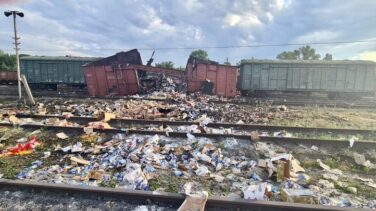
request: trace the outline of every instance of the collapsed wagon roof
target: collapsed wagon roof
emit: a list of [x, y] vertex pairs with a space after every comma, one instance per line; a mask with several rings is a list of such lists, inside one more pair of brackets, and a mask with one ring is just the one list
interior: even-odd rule
[[93, 62], [86, 65], [93, 66], [111, 65], [116, 64], [125, 64], [142, 65], [142, 60], [140, 54], [137, 49], [132, 49], [132, 50], [124, 52], [119, 52], [112, 56], [107, 57]]

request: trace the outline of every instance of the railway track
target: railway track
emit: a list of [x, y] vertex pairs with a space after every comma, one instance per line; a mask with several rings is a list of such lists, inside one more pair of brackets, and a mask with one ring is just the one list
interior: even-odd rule
[[[284, 130], [293, 133], [293, 132], [310, 133], [327, 133], [332, 134], [355, 135], [364, 135], [368, 136], [372, 135], [376, 135], [376, 130], [358, 129], [331, 128], [313, 127], [302, 127], [286, 126], [270, 125], [248, 124], [224, 123], [210, 123], [205, 126], [212, 128], [231, 128], [241, 130], [253, 131], [256, 130], [270, 132], [274, 132]], [[182, 126], [199, 125], [199, 122], [177, 121], [152, 120], [136, 119], [126, 119], [116, 118], [110, 120], [109, 123], [114, 126], [120, 128], [125, 127], [131, 125], [139, 125], [144, 126], [151, 125], [178, 126]], [[59, 115], [40, 115], [24, 114], [20, 113], [16, 115], [19, 118], [23, 118], [44, 119], [53, 118], [66, 119], [66, 117]], [[69, 121], [76, 122], [80, 124], [86, 125], [90, 122], [98, 121], [98, 118], [92, 117], [86, 117], [75, 116], [67, 118]]]
[[[353, 99], [347, 100], [343, 99], [331, 100], [320, 97], [319, 98], [311, 97], [303, 97], [305, 96], [294, 97], [290, 95], [284, 96], [286, 95], [276, 96], [270, 97], [269, 96], [263, 97], [253, 98], [243, 97], [238, 99], [226, 100], [209, 100], [208, 103], [225, 104], [230, 103], [240, 105], [258, 105], [264, 103], [272, 105], [302, 106], [313, 105], [323, 107], [332, 107], [355, 108], [376, 108], [376, 102], [373, 98], [371, 99], [366, 99], [356, 100], [356, 104]], [[120, 99], [129, 100], [138, 100], [167, 101], [171, 101], [171, 99], [157, 98], [144, 97], [122, 96], [94, 97], [89, 97], [87, 91], [83, 90], [80, 90], [72, 92], [67, 92], [47, 91], [41, 90], [43, 91], [34, 91], [33, 93], [34, 97], [39, 98], [59, 98], [82, 99], [84, 98], [96, 100], [116, 100]], [[17, 99], [18, 95], [16, 91], [13, 90], [14, 88], [1, 87], [0, 92], [0, 98], [12, 98]], [[26, 93], [23, 94], [26, 96]]]
[[[19, 181], [0, 179], [0, 190], [7, 191], [31, 191], [33, 196], [39, 194], [42, 192], [50, 193], [50, 196], [63, 193], [65, 197], [79, 196], [85, 198], [89, 198], [99, 200], [103, 200], [103, 197], [108, 197], [114, 199], [123, 200], [135, 204], [155, 204], [167, 206], [175, 210], [184, 202], [184, 196], [180, 194], [161, 192], [140, 191], [116, 188], [110, 188], [70, 185], [54, 184], [25, 181]], [[267, 201], [256, 201], [241, 199], [234, 199], [215, 197], [209, 197], [206, 204], [205, 210], [233, 210], [276, 211], [314, 211], [331, 210], [329, 211], [343, 210], [348, 211], [357, 209], [316, 205]]]
[[[341, 139], [328, 139], [306, 138], [284, 137], [264, 136], [260, 136], [258, 141], [267, 142], [282, 144], [302, 144], [315, 145], [320, 147], [324, 147], [333, 146], [341, 148], [347, 148], [349, 145], [349, 141]], [[130, 135], [132, 134], [145, 135], [157, 135], [173, 137], [187, 138], [187, 132], [170, 132], [154, 130], [136, 129], [123, 129], [125, 128], [117, 129], [118, 128], [102, 129], [94, 128], [93, 130], [96, 132], [105, 133], [111, 134], [122, 133]], [[35, 130], [43, 128], [48, 130], [70, 132], [83, 132], [85, 127], [83, 126], [60, 126], [37, 124], [23, 124], [18, 126], [25, 129], [31, 129]], [[202, 137], [211, 138], [217, 140], [221, 140], [224, 138], [251, 139], [251, 136], [248, 134], [229, 134], [207, 133], [189, 133], [196, 137]], [[376, 147], [376, 141], [357, 141], [351, 149], [359, 151], [367, 149], [371, 147]], [[15, 125], [8, 123], [0, 123], [0, 126], [7, 127], [14, 127]]]

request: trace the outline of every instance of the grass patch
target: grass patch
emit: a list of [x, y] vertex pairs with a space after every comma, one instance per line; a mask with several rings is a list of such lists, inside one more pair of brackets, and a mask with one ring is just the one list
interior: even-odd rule
[[325, 158], [327, 159], [323, 160], [323, 163], [327, 165], [331, 168], [333, 169], [335, 168], [339, 168], [341, 165], [341, 161], [337, 158]]
[[114, 188], [116, 187], [116, 183], [115, 180], [111, 179], [108, 181], [106, 181], [102, 180], [98, 185], [101, 187], [105, 187]]
[[317, 161], [313, 160], [304, 160], [300, 161], [300, 164], [303, 168], [308, 169], [319, 169], [320, 167], [319, 163]]

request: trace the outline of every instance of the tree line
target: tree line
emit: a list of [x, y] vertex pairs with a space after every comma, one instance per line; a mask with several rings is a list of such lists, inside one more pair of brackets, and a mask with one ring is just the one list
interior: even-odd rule
[[[316, 49], [315, 49], [308, 45], [307, 45], [291, 51], [284, 51], [278, 54], [276, 58], [280, 60], [320, 60], [321, 56], [320, 54], [316, 53]], [[8, 54], [0, 50], [0, 71], [16, 71], [16, 59], [15, 55]], [[176, 69], [183, 71], [185, 70], [185, 67], [175, 67], [174, 62], [170, 61], [164, 61], [155, 64], [156, 67]], [[204, 60], [209, 60], [209, 57], [207, 51], [200, 49], [191, 52], [190, 57], [195, 57]], [[332, 60], [332, 55], [327, 52], [321, 60]], [[231, 62], [226, 61], [222, 64], [227, 65], [231, 65]], [[238, 64], [248, 61], [246, 60], [242, 60]]]

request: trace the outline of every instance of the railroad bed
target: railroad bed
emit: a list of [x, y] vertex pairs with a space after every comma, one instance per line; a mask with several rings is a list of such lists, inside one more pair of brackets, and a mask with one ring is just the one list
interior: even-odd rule
[[[242, 105], [258, 105], [261, 103], [267, 103], [271, 105], [303, 106], [310, 105], [333, 107], [356, 108], [376, 108], [376, 102], [374, 97], [368, 97], [360, 99], [337, 99], [331, 100], [321, 96], [308, 96], [300, 95], [283, 94], [279, 95], [275, 95], [260, 97], [250, 98], [252, 97], [239, 97], [237, 98], [224, 100], [214, 97], [208, 102], [226, 104], [228, 103]], [[51, 98], [65, 98], [80, 99], [84, 98], [97, 100], [100, 99], [110, 99], [114, 100], [119, 99], [137, 100], [141, 99], [157, 101], [163, 101], [167, 100], [163, 98], [145, 97], [125, 96], [93, 97], [88, 97], [88, 94], [86, 90], [64, 91], [57, 91], [37, 90], [33, 92], [34, 97], [42, 99]], [[0, 90], [0, 98], [17, 99], [18, 97], [17, 87], [13, 86], [3, 86]], [[23, 95], [27, 99], [26, 91]]]
[[[115, 127], [111, 128], [103, 128], [95, 127], [92, 129], [96, 132], [112, 134], [117, 133], [147, 135], [166, 135], [172, 137], [187, 137], [187, 133], [197, 137], [202, 137], [218, 139], [225, 138], [250, 139], [254, 138], [264, 142], [279, 143], [302, 144], [309, 144], [326, 147], [328, 146], [349, 147], [349, 139], [329, 139], [315, 138], [315, 133], [327, 133], [333, 135], [345, 134], [346, 135], [362, 135], [363, 137], [374, 138], [375, 130], [348, 129], [328, 128], [315, 128], [299, 127], [277, 126], [238, 124], [208, 123], [206, 130], [214, 129], [212, 133], [190, 131], [188, 126], [199, 125], [199, 122], [168, 121], [146, 120], [112, 119], [109, 123]], [[77, 123], [81, 125], [63, 126], [51, 125], [39, 122], [41, 119], [46, 121], [50, 118], [66, 119], [62, 116], [46, 115], [39, 115], [17, 114], [22, 122], [22, 118], [27, 118], [29, 122], [31, 117], [35, 119], [28, 123], [22, 123], [19, 127], [27, 129], [33, 129], [37, 130], [42, 128], [57, 131], [64, 131], [69, 132], [74, 131], [79, 132], [83, 132], [90, 122], [94, 122], [98, 118], [86, 117], [71, 117], [67, 120], [73, 123]], [[375, 146], [376, 148], [376, 141], [357, 140], [352, 149], [359, 151]], [[296, 132], [302, 133], [306, 136], [311, 132], [310, 138], [300, 137], [285, 137], [283, 133]], [[0, 126], [12, 127], [17, 125], [10, 123], [0, 123]], [[252, 137], [252, 131], [259, 131], [262, 135]], [[274, 136], [269, 135], [282, 130], [281, 135]], [[173, 131], [165, 130], [168, 126]], [[219, 128], [223, 130], [218, 132], [214, 131]], [[227, 129], [230, 132], [224, 133], [223, 131]], [[180, 130], [179, 126], [184, 126]]]
[[[134, 210], [138, 211], [149, 210], [162, 210], [164, 211], [175, 210], [184, 202], [184, 195], [161, 192], [152, 192], [136, 191], [120, 189], [76, 186], [17, 181], [5, 180], [0, 180], [0, 206], [5, 209], [16, 210], [14, 209], [43, 210], [47, 209], [60, 210], [76, 210], [97, 209], [101, 210], [108, 209]], [[314, 211], [331, 210], [329, 211], [342, 210], [348, 211], [356, 209], [323, 206], [319, 205], [308, 205], [304, 204], [246, 200], [242, 199], [233, 199], [214, 197], [209, 197], [204, 210], [217, 211], [227, 210], [282, 211], [289, 211], [293, 210], [300, 211]]]

